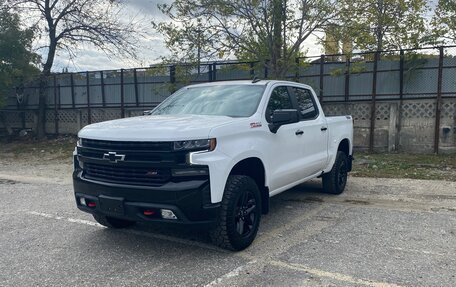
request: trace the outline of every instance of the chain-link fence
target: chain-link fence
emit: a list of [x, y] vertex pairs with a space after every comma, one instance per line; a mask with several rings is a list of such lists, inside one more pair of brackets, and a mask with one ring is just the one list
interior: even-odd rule
[[[456, 84], [456, 46], [360, 53], [312, 56], [297, 58], [294, 63], [290, 63], [286, 74], [282, 78], [307, 84], [313, 87], [327, 115], [352, 114], [359, 124], [358, 128], [370, 131], [357, 146], [369, 147], [372, 151], [376, 146], [376, 138], [384, 137], [379, 130], [383, 122], [394, 122], [396, 136], [392, 139], [388, 139], [387, 148], [399, 149], [401, 145], [412, 147], [415, 143], [401, 138], [400, 134], [419, 134], [421, 129], [426, 131], [421, 138], [414, 137], [416, 142], [426, 143], [426, 147], [438, 152], [441, 145], [452, 146], [456, 132], [455, 116]], [[143, 68], [54, 74], [48, 81], [46, 89], [47, 124], [46, 129], [48, 133], [73, 133], [86, 124], [117, 118], [139, 115], [144, 110], [154, 107], [176, 90], [188, 84], [230, 80], [250, 80], [254, 78], [267, 79], [271, 78], [270, 62], [249, 62], [230, 61], [195, 64], [160, 65]], [[6, 121], [18, 128], [34, 128], [34, 113], [37, 109], [40, 89], [38, 83], [34, 83], [18, 89], [8, 97], [2, 113], [7, 113]], [[77, 127], [69, 127], [76, 122]]]

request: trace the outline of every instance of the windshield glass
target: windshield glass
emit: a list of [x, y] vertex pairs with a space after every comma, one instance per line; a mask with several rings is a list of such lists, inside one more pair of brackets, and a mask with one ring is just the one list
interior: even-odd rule
[[181, 114], [204, 115], [217, 115], [235, 117], [248, 117], [254, 114], [257, 108], [264, 90], [264, 85], [247, 85], [217, 85], [211, 86], [189, 87], [180, 90], [168, 98], [151, 113], [153, 115], [170, 115]]

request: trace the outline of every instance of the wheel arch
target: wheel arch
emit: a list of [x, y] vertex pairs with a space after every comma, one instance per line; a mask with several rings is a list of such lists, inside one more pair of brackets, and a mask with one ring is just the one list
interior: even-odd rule
[[266, 184], [266, 172], [265, 167], [263, 163], [260, 158], [254, 157], [250, 157], [242, 160], [235, 164], [231, 170], [229, 175], [243, 175], [251, 177], [256, 183], [260, 191], [261, 197], [262, 213], [267, 214], [269, 210], [269, 190]]
[[350, 172], [352, 169], [352, 162], [353, 158], [351, 154], [350, 143], [349, 139], [345, 138], [339, 144], [337, 151], [340, 151], [345, 153], [347, 157], [348, 163], [348, 171]]
[[348, 157], [350, 154], [350, 143], [349, 139], [345, 138], [339, 143], [337, 151], [341, 151], [345, 153]]
[[330, 172], [335, 162], [337, 155], [338, 152], [340, 151], [344, 152], [347, 156], [349, 160], [350, 168], [351, 170], [351, 162], [352, 158], [351, 154], [352, 152], [351, 143], [350, 141], [346, 136], [338, 141], [334, 141], [333, 144], [331, 144], [329, 152], [329, 159], [328, 163], [323, 172], [323, 173], [327, 173]]

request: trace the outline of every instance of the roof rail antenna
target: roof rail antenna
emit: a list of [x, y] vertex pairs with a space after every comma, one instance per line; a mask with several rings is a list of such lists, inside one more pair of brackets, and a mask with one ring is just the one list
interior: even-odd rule
[[254, 76], [252, 80], [252, 83], [256, 83], [262, 80], [260, 79], [256, 76]]

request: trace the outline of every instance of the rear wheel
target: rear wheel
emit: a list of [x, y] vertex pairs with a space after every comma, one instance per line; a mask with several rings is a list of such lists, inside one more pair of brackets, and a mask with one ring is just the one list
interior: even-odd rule
[[253, 179], [247, 176], [239, 175], [233, 175], [228, 178], [224, 193], [218, 221], [216, 227], [210, 232], [211, 238], [215, 244], [222, 248], [239, 251], [245, 249], [252, 243], [256, 236], [261, 218], [261, 202], [260, 193], [258, 187]]
[[109, 228], [114, 228], [118, 229], [121, 228], [125, 228], [134, 225], [135, 223], [136, 222], [117, 218], [115, 218], [111, 217], [97, 214], [93, 214], [94, 219], [100, 224]]
[[344, 190], [347, 182], [348, 172], [348, 161], [347, 156], [343, 151], [338, 151], [335, 162], [330, 172], [323, 175], [322, 179], [324, 192], [334, 194], [341, 194]]

